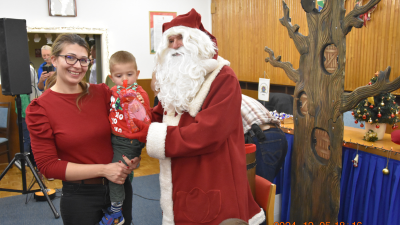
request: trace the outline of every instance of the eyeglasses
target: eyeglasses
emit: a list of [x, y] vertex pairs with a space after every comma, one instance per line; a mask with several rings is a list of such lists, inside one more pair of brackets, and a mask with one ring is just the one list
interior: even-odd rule
[[79, 61], [81, 66], [83, 67], [87, 67], [89, 64], [91, 60], [87, 58], [82, 58], [78, 59], [77, 57], [70, 55], [59, 55], [57, 56], [61, 56], [65, 58], [67, 64], [71, 65], [75, 65], [77, 61]]

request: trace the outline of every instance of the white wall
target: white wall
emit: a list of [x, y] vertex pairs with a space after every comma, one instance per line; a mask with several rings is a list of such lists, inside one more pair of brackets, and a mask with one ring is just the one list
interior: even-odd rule
[[77, 0], [77, 17], [50, 17], [48, 11], [48, 1], [44, 0], [0, 0], [0, 18], [6, 18], [25, 19], [28, 27], [41, 27], [60, 28], [64, 27], [81, 28], [96, 28], [107, 29], [108, 37], [108, 49], [109, 53], [108, 57], [115, 52], [121, 50], [125, 50], [130, 52], [136, 57], [139, 71], [141, 70], [139, 79], [151, 78], [151, 72], [154, 65], [153, 61], [154, 55], [150, 54], [149, 33], [149, 11], [158, 11], [177, 12], [177, 15], [184, 14], [188, 12], [193, 8], [202, 15], [202, 22], [206, 30], [211, 31], [212, 25], [210, 6], [212, 0], [110, 0]]

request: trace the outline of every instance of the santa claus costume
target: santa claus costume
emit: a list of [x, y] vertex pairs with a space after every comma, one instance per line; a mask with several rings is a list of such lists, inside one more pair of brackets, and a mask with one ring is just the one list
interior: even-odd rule
[[[237, 78], [228, 61], [219, 56], [216, 50], [216, 38], [206, 31], [201, 22], [201, 16], [193, 9], [188, 13], [177, 17], [170, 22], [163, 25], [163, 39], [156, 56], [156, 63], [162, 64], [167, 52], [169, 42], [168, 37], [172, 35], [182, 35], [184, 47], [191, 50], [192, 55], [200, 55], [202, 66], [198, 73], [202, 75], [194, 81], [183, 83], [180, 78], [176, 81], [177, 85], [182, 85], [200, 82], [198, 88], [189, 89], [196, 94], [188, 97], [188, 104], [180, 107], [171, 103], [178, 101], [171, 98], [170, 93], [178, 92], [174, 88], [168, 93], [163, 92], [164, 88], [172, 88], [162, 82], [169, 77], [157, 70], [162, 67], [156, 67], [157, 76], [156, 88], [160, 88], [159, 98], [160, 102], [152, 111], [152, 123], [149, 128], [147, 139], [147, 151], [150, 156], [160, 159], [160, 177], [161, 197], [160, 202], [163, 213], [163, 225], [184, 224], [219, 224], [223, 221], [230, 218], [239, 218], [251, 224], [261, 224], [265, 218], [263, 210], [255, 202], [250, 190], [246, 174], [246, 168], [243, 129], [241, 117], [241, 89]], [[199, 43], [203, 43], [199, 49], [192, 47]], [[198, 67], [187, 69], [194, 71]]]

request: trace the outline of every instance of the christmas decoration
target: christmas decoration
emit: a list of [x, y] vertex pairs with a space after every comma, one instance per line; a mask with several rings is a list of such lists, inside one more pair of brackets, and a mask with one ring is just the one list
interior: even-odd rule
[[372, 130], [370, 130], [365, 134], [364, 139], [365, 140], [369, 142], [376, 142], [374, 141], [378, 140], [377, 133]]
[[358, 150], [359, 146], [359, 145], [357, 142], [357, 150], [355, 158], [352, 160], [353, 164], [354, 167], [358, 167], [358, 161], [359, 157], [358, 152], [359, 148]]
[[[377, 8], [377, 5], [376, 5], [373, 7], [367, 12], [359, 16], [359, 18], [361, 18], [364, 22], [363, 24], [366, 28], [366, 22], [371, 20], [371, 15], [373, 11]], [[363, 0], [356, 0], [356, 6], [359, 5], [357, 6], [362, 6], [362, 4]]]
[[[352, 114], [356, 120], [355, 123], [362, 122], [367, 122], [371, 124], [375, 122], [377, 128], [381, 127], [376, 123], [386, 123], [392, 125], [392, 128], [395, 129], [397, 128], [396, 122], [398, 122], [397, 116], [399, 107], [394, 100], [396, 98], [390, 93], [382, 93], [372, 97], [370, 97], [362, 101], [352, 110]], [[370, 82], [372, 85], [376, 82], [378, 78], [375, 73], [375, 76], [371, 78]], [[379, 104], [374, 105], [378, 102]]]
[[356, 154], [355, 158], [352, 160], [353, 164], [354, 167], [358, 167], [358, 162], [359, 156], [360, 155]]
[[390, 158], [391, 153], [393, 150], [393, 149], [392, 147], [390, 151], [388, 151], [387, 162], [387, 164], [385, 168], [382, 170], [383, 174], [388, 175], [389, 173], [388, 165]]

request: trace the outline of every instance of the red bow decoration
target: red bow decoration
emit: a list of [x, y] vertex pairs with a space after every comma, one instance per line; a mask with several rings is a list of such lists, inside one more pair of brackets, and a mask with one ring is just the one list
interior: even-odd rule
[[[359, 18], [361, 18], [364, 22], [363, 24], [366, 28], [366, 22], [371, 20], [371, 14], [377, 7], [377, 5], [374, 6], [374, 7], [369, 10], [369, 11], [365, 13], [360, 15]], [[362, 1], [360, 0], [356, 2], [356, 6], [357, 5], [361, 6], [362, 5]]]

